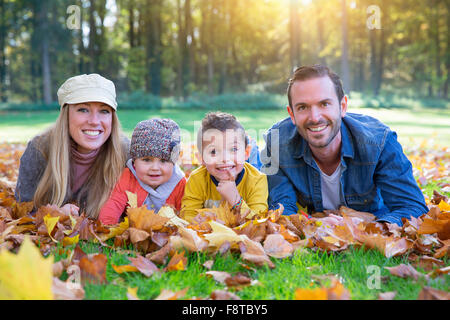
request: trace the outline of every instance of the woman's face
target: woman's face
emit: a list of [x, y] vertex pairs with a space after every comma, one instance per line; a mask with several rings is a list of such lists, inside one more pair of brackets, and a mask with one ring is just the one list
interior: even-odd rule
[[77, 144], [77, 150], [81, 153], [88, 153], [101, 147], [109, 137], [111, 133], [113, 109], [108, 105], [101, 102], [87, 102], [67, 106], [69, 109], [69, 131], [72, 138]]

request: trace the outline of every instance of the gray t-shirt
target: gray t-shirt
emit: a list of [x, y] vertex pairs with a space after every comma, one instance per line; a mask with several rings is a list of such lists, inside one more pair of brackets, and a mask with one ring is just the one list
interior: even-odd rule
[[340, 163], [339, 165], [333, 174], [329, 175], [326, 174], [319, 168], [321, 176], [321, 188], [323, 207], [326, 210], [336, 210], [344, 203], [342, 193], [340, 180], [341, 176], [342, 166]]

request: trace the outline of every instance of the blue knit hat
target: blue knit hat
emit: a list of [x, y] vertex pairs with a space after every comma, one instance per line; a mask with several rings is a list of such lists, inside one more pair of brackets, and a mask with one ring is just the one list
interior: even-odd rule
[[175, 163], [178, 159], [180, 150], [180, 129], [176, 122], [170, 119], [166, 119], [152, 118], [152, 119], [139, 122], [135, 128], [132, 136], [130, 148], [130, 156], [134, 159], [148, 156], [158, 158]]

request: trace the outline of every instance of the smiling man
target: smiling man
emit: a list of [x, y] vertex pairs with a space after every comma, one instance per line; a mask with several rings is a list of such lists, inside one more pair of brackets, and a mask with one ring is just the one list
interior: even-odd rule
[[261, 157], [264, 164], [262, 169], [267, 175], [269, 190], [269, 208], [275, 208], [281, 203], [284, 207], [284, 214], [288, 215], [297, 213], [299, 205], [307, 208], [308, 212], [338, 209], [342, 205], [361, 211], [370, 212], [376, 216], [378, 221], [402, 225], [402, 218], [418, 217], [428, 211], [424, 198], [413, 176], [411, 164], [405, 155], [395, 133], [379, 121], [369, 116], [347, 112], [347, 97], [344, 93], [340, 78], [327, 67], [319, 65], [298, 67], [289, 81], [287, 92], [289, 104], [287, 108], [289, 117], [272, 126], [266, 136], [266, 147], [262, 152]]

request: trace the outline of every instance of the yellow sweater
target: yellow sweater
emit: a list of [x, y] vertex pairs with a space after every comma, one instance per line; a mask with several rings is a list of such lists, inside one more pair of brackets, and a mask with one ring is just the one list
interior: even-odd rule
[[[201, 166], [192, 172], [186, 184], [184, 195], [182, 199], [181, 210], [181, 216], [190, 223], [197, 214], [196, 209], [201, 209], [205, 208], [218, 207], [222, 198], [205, 166]], [[250, 164], [246, 162], [244, 165], [245, 172], [241, 180], [237, 185], [237, 189], [243, 200], [240, 211], [244, 212], [248, 209], [252, 210], [247, 217], [267, 211], [268, 207], [267, 201], [268, 197], [268, 188], [267, 177]]]

